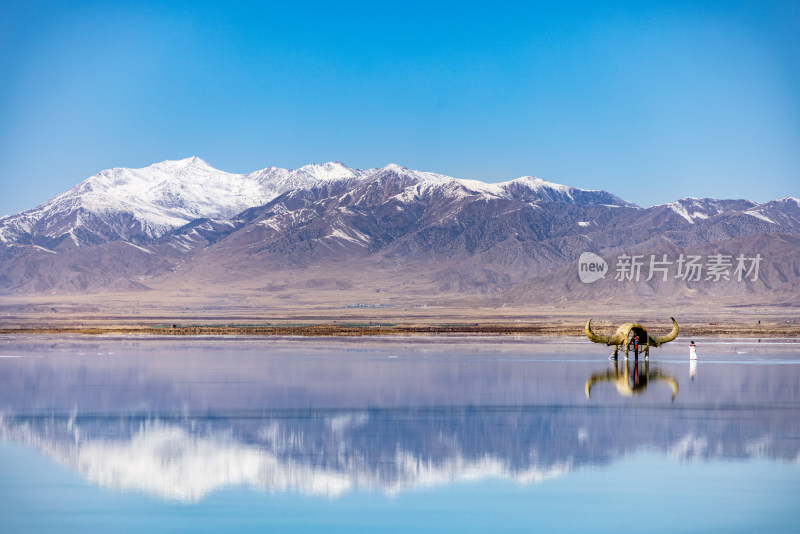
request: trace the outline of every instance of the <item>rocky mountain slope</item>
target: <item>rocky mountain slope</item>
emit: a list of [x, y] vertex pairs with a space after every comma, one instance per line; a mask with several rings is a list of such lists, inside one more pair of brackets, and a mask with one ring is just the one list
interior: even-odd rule
[[[676, 258], [683, 252], [727, 250], [753, 255], [761, 238], [765, 255], [761, 284], [738, 285], [733, 292], [796, 291], [799, 274], [792, 260], [800, 230], [800, 201], [790, 198], [759, 204], [745, 200], [685, 199], [644, 209], [604, 191], [589, 191], [525, 177], [499, 184], [465, 180], [390, 165], [377, 169], [351, 169], [338, 162], [291, 170], [272, 167], [248, 174], [231, 174], [216, 170], [198, 158], [157, 163], [143, 169], [111, 169], [91, 177], [45, 204], [23, 213], [0, 218], [0, 293], [25, 293], [124, 290], [146, 291], [150, 287], [223, 286], [234, 281], [255, 287], [285, 288], [302, 279], [306, 287], [350, 288], [373, 283], [379, 291], [381, 275], [398, 283], [397, 288], [425, 287], [427, 291], [456, 294], [501, 295], [510, 290], [514, 299], [562, 298], [567, 294], [596, 293], [603, 284], [579, 285], [576, 261], [583, 252], [592, 252], [613, 262], [620, 253], [668, 253]], [[722, 287], [673, 278], [671, 285], [628, 287], [627, 294], [669, 292], [681, 294], [680, 288], [713, 292]], [[612, 299], [621, 290], [612, 288], [599, 292]]]

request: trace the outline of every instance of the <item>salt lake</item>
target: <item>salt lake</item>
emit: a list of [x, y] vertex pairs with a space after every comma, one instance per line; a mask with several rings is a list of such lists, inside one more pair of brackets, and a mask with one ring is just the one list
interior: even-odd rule
[[502, 337], [314, 338], [173, 338], [5, 336], [0, 337], [0, 523], [2, 532], [588, 532], [799, 532], [800, 528], [800, 342], [792, 339], [696, 339], [699, 361], [689, 362], [688, 339], [679, 339], [651, 352], [650, 359], [607, 360], [609, 351], [582, 338]]

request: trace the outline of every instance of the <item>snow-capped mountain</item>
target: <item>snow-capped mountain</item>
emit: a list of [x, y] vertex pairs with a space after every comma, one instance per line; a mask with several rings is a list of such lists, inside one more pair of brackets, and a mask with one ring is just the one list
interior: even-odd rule
[[248, 174], [232, 174], [215, 169], [199, 158], [193, 157], [182, 160], [157, 163], [141, 169], [116, 168], [103, 171], [83, 181], [73, 188], [34, 209], [0, 219], [0, 241], [7, 244], [36, 245], [51, 250], [71, 246], [89, 246], [117, 240], [129, 241], [140, 244], [156, 238], [198, 219], [230, 219], [246, 209], [261, 206], [285, 192], [304, 190], [323, 185], [351, 186], [389, 174], [402, 177], [405, 188], [413, 197], [413, 187], [449, 190], [457, 195], [464, 191], [498, 197], [521, 194], [540, 201], [572, 201], [603, 202], [627, 205], [624, 201], [604, 192], [589, 192], [528, 177], [497, 185], [453, 178], [433, 173], [411, 170], [395, 165], [366, 170], [352, 169], [338, 162], [308, 165], [292, 170], [270, 167]]
[[744, 215], [754, 217], [770, 225], [774, 228], [788, 227], [795, 227], [800, 224], [800, 199], [789, 197], [772, 201], [760, 205], [756, 205], [744, 211]]
[[746, 200], [721, 200], [705, 198], [701, 199], [691, 197], [687, 197], [665, 205], [655, 206], [655, 208], [663, 207], [672, 211], [678, 216], [682, 217], [690, 224], [694, 224], [700, 220], [705, 220], [725, 212], [734, 211], [743, 211], [756, 206], [756, 203]]
[[0, 219], [0, 240], [7, 243], [35, 244], [48, 248], [56, 248], [65, 241], [68, 245], [83, 246], [118, 240], [142, 242], [155, 238], [199, 218], [227, 219], [248, 208], [264, 204], [285, 191], [306, 187], [319, 181], [355, 179], [359, 173], [337, 163], [307, 166], [293, 171], [272, 167], [249, 174], [232, 174], [215, 169], [199, 158], [193, 157], [185, 160], [160, 162], [141, 169], [116, 168], [103, 171], [83, 181], [73, 188], [32, 210]]
[[366, 273], [401, 269], [439, 291], [491, 293], [555, 271], [575, 261], [583, 251], [602, 253], [656, 250], [662, 247], [690, 247], [767, 234], [800, 234], [800, 201], [790, 198], [759, 204], [747, 200], [687, 199], [643, 209], [606, 191], [580, 189], [529, 177], [493, 184], [408, 169], [394, 164], [375, 169], [353, 169], [336, 162], [286, 169], [270, 167], [248, 174], [225, 174], [197, 158], [158, 163], [142, 169], [113, 169], [99, 173], [39, 207], [0, 219], [0, 292], [77, 291], [112, 288], [139, 290], [157, 282], [172, 288], [201, 280], [203, 286], [235, 280], [263, 280], [263, 287], [276, 287], [270, 279], [283, 269], [295, 273], [313, 266], [325, 266], [326, 277], [341, 266], [344, 278], [363, 280]]

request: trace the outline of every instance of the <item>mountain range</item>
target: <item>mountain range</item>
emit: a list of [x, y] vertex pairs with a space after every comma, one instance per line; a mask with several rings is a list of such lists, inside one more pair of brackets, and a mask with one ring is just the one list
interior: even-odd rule
[[[481, 296], [500, 302], [530, 302], [702, 295], [746, 295], [769, 302], [797, 302], [800, 287], [800, 199], [786, 198], [760, 204], [751, 201], [685, 198], [675, 202], [643, 208], [605, 191], [579, 189], [527, 176], [495, 185], [390, 165], [374, 169], [352, 169], [336, 161], [292, 170], [271, 167], [245, 175], [221, 172], [197, 157], [158, 163], [142, 169], [115, 168], [98, 173], [35, 209], [0, 218], [0, 294], [23, 294], [169, 290], [224, 292], [225, 287], [297, 298], [301, 292], [310, 302], [323, 291], [374, 293], [376, 302], [391, 303], [412, 295], [463, 297]], [[673, 272], [648, 281], [614, 281], [615, 260], [622, 255], [642, 255], [646, 272], [651, 255], [669, 262], [674, 271], [680, 254], [701, 256], [704, 263], [713, 255], [731, 256], [727, 280], [682, 279]], [[609, 266], [605, 279], [589, 284], [579, 281], [577, 260], [586, 251], [603, 258]], [[757, 271], [744, 280], [735, 280], [736, 256], [752, 257], [761, 256]]]

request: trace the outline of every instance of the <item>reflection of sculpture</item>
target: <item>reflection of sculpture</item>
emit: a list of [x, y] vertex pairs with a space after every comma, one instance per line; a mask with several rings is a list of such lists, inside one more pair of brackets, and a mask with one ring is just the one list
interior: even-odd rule
[[673, 340], [677, 337], [679, 329], [677, 323], [674, 318], [671, 318], [672, 324], [672, 329], [670, 333], [664, 336], [650, 336], [642, 325], [635, 323], [626, 323], [618, 327], [615, 333], [609, 336], [603, 336], [595, 334], [591, 328], [591, 318], [587, 323], [585, 329], [585, 333], [590, 340], [597, 343], [601, 343], [611, 346], [615, 346], [613, 357], [617, 357], [620, 347], [624, 345], [626, 359], [627, 358], [630, 345], [633, 345], [634, 353], [638, 355], [640, 348], [644, 348], [645, 357], [649, 359], [649, 347], [658, 347], [663, 344]]
[[586, 398], [590, 398], [591, 389], [597, 382], [613, 382], [619, 394], [623, 396], [631, 396], [643, 393], [651, 381], [665, 381], [672, 387], [672, 400], [674, 400], [678, 392], [678, 384], [675, 378], [656, 369], [651, 372], [649, 368], [649, 360], [645, 359], [643, 373], [640, 373], [638, 357], [634, 362], [633, 373], [631, 374], [628, 360], [623, 363], [623, 373], [620, 372], [619, 363], [615, 360], [613, 364], [615, 369], [606, 372], [593, 374], [587, 381], [585, 385]]

